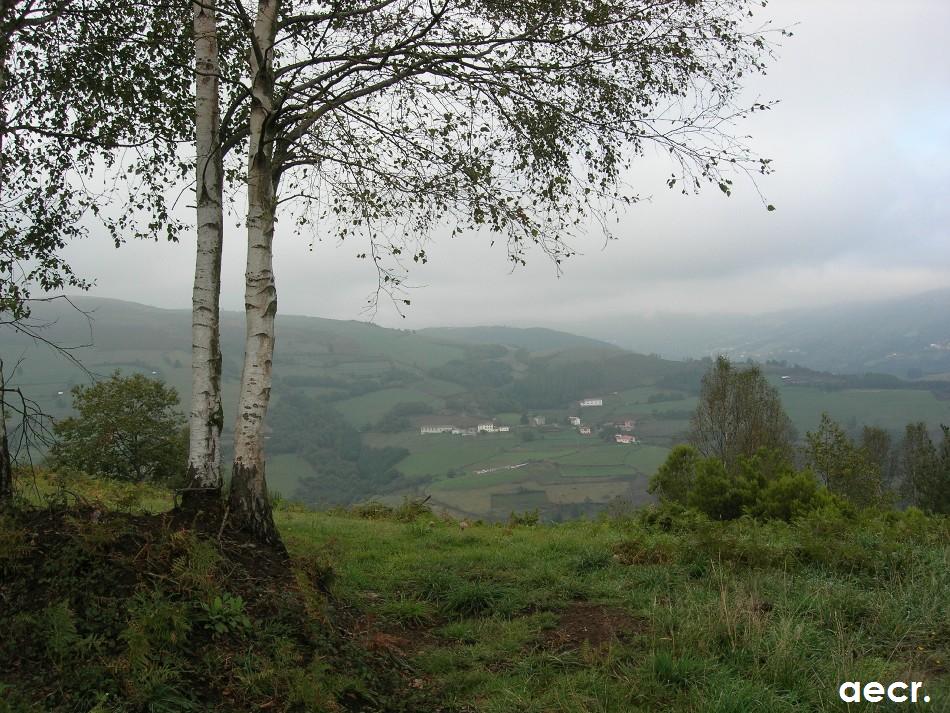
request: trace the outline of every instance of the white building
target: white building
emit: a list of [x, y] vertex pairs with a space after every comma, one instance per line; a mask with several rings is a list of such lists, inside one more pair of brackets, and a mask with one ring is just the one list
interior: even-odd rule
[[425, 425], [420, 427], [420, 433], [424, 435], [427, 434], [432, 434], [451, 433], [454, 427], [451, 425]]
[[497, 432], [508, 432], [510, 431], [510, 427], [508, 426], [501, 426], [497, 427]]
[[480, 433], [493, 433], [497, 431], [497, 429], [494, 423], [479, 423], [476, 430]]
[[587, 398], [580, 401], [579, 404], [582, 407], [590, 407], [603, 406], [603, 398]]
[[569, 423], [574, 426], [578, 426], [581, 424], [581, 420], [579, 417], [575, 416], [570, 416], [569, 419]]
[[591, 435], [592, 431], [590, 426], [580, 426], [578, 430], [581, 435]]

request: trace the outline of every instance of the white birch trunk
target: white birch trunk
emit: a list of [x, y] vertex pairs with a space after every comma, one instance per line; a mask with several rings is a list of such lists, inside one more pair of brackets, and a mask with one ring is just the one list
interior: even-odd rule
[[193, 6], [196, 67], [196, 131], [197, 163], [196, 190], [197, 220], [197, 251], [193, 291], [192, 334], [192, 384], [188, 478], [190, 492], [186, 491], [182, 502], [194, 502], [201, 490], [219, 491], [222, 484], [220, 446], [222, 425], [221, 380], [221, 359], [219, 329], [219, 305], [223, 225], [223, 203], [222, 158], [220, 150], [219, 68], [216, 13], [213, 0], [203, 0]]
[[239, 526], [251, 531], [262, 541], [279, 545], [280, 539], [274, 524], [266, 488], [263, 446], [263, 427], [270, 396], [275, 335], [274, 326], [277, 304], [272, 255], [276, 202], [275, 176], [273, 168], [273, 136], [269, 122], [273, 109], [274, 88], [273, 65], [273, 48], [279, 0], [259, 0], [254, 29], [254, 46], [250, 55], [250, 75], [252, 79], [249, 136], [246, 286], [245, 292], [246, 340], [235, 433], [235, 452], [229, 501], [230, 514]]

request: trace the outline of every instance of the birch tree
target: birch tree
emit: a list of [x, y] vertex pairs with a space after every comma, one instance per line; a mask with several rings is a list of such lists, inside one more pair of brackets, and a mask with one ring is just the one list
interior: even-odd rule
[[221, 434], [223, 422], [221, 391], [221, 363], [219, 309], [223, 231], [223, 155], [220, 142], [221, 69], [219, 59], [216, 2], [195, 2], [193, 6], [193, 22], [196, 76], [195, 85], [196, 185], [197, 246], [192, 305], [192, 386], [189, 431], [190, 435], [187, 488], [183, 494], [183, 507], [190, 507], [204, 500], [199, 494], [209, 494], [216, 499], [221, 486]]
[[101, 230], [119, 245], [127, 239], [166, 237], [175, 241], [185, 225], [171, 216], [168, 186], [183, 178], [190, 165], [179, 152], [179, 144], [193, 134], [190, 77], [182, 70], [190, 64], [186, 2], [151, 4], [125, 0], [0, 0], [0, 310], [15, 319], [28, 317], [30, 296], [36, 291], [89, 287], [87, 279], [75, 274], [60, 252], [66, 244]]
[[768, 160], [755, 157], [735, 135], [736, 121], [768, 104], [736, 105], [744, 76], [763, 70], [770, 53], [769, 31], [749, 18], [762, 3], [734, 0], [706, 3], [693, 0], [541, 0], [524, 4], [486, 0], [357, 0], [346, 2], [259, 0], [251, 7], [229, 0], [228, 17], [242, 29], [249, 45], [249, 95], [247, 190], [246, 350], [239, 398], [230, 499], [230, 515], [265, 541], [278, 541], [266, 494], [263, 429], [270, 393], [277, 303], [272, 258], [277, 206], [295, 202], [294, 225], [317, 239], [359, 240], [357, 252], [375, 267], [381, 291], [408, 303], [400, 289], [409, 263], [426, 261], [425, 240], [440, 225], [456, 234], [477, 232], [502, 236], [512, 262], [522, 264], [534, 246], [558, 265], [573, 253], [572, 240], [594, 222], [603, 226], [612, 210], [638, 201], [637, 191], [626, 183], [632, 163], [653, 144], [669, 157], [673, 168], [666, 185], [689, 191], [710, 183], [729, 194], [734, 172], [769, 172]]

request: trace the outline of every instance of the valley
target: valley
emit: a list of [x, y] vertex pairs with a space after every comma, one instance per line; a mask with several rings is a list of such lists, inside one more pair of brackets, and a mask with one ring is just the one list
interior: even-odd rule
[[[672, 361], [622, 350], [609, 344], [553, 330], [511, 328], [392, 330], [366, 323], [290, 316], [278, 318], [280, 344], [276, 357], [268, 449], [268, 480], [271, 491], [321, 507], [373, 498], [397, 505], [404, 497], [429, 498], [434, 505], [460, 518], [502, 520], [511, 513], [537, 509], [544, 519], [559, 520], [594, 514], [621, 500], [640, 505], [650, 499], [645, 486], [672, 446], [684, 439], [707, 360]], [[158, 309], [121, 301], [79, 298], [75, 302], [92, 320], [60, 304], [36, 315], [48, 336], [63, 344], [92, 344], [72, 352], [93, 375], [138, 372], [165, 380], [185, 398], [189, 392], [189, 316], [186, 311]], [[823, 410], [853, 431], [866, 423], [897, 433], [910, 421], [923, 420], [934, 430], [950, 420], [947, 382], [905, 381], [889, 376], [840, 376], [769, 361], [763, 367], [800, 434], [816, 427]], [[52, 416], [69, 414], [69, 388], [92, 377], [42, 345], [7, 334], [0, 353], [6, 364], [22, 359], [16, 379]], [[229, 443], [239, 370], [243, 315], [225, 312], [222, 317], [225, 448]], [[424, 423], [464, 424], [473, 430], [480, 421], [508, 427], [509, 431], [468, 435], [420, 432]], [[630, 420], [635, 443], [618, 443], [603, 425]], [[603, 405], [581, 408], [578, 400], [597, 397]], [[341, 442], [358, 442], [357, 451], [347, 452]]]

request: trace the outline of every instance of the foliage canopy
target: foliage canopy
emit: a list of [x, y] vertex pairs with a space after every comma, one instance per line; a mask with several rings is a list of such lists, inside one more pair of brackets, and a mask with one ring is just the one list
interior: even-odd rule
[[741, 369], [734, 367], [726, 357], [720, 355], [703, 378], [698, 405], [691, 419], [690, 442], [703, 456], [719, 458], [728, 470], [734, 469], [740, 457], [751, 457], [761, 448], [775, 450], [789, 457], [795, 437], [793, 425], [784, 410], [777, 390], [770, 385], [758, 366], [751, 365]]
[[140, 374], [124, 377], [117, 371], [111, 377], [92, 386], [77, 386], [72, 389], [73, 405], [79, 415], [60, 421], [53, 426], [57, 439], [51, 450], [51, 464], [55, 467], [74, 468], [90, 474], [127, 481], [176, 481], [183, 477], [187, 461], [187, 441], [182, 414], [178, 411], [179, 397], [174, 388]]

